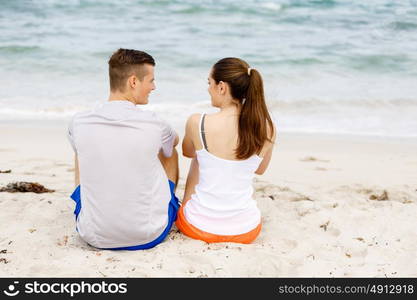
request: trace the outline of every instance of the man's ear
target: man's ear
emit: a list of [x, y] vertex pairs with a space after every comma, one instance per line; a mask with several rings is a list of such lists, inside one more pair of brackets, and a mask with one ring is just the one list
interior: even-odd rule
[[130, 88], [135, 88], [138, 83], [138, 78], [134, 75], [130, 75], [132, 76], [129, 76], [128, 80], [128, 84]]

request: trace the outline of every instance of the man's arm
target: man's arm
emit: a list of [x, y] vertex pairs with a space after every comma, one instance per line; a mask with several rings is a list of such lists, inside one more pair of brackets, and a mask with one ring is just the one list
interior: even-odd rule
[[175, 183], [175, 187], [177, 187], [179, 176], [179, 175], [178, 154], [174, 146], [173, 150], [172, 151], [172, 155], [169, 157], [165, 157], [161, 150], [160, 153], [159, 151], [158, 157], [164, 169], [169, 180], [170, 180]]
[[177, 133], [173, 144], [174, 149], [178, 144], [179, 142], [179, 137]]

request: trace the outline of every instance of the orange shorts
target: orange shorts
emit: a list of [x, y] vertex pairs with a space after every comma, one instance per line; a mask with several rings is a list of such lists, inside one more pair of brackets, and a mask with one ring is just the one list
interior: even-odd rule
[[259, 234], [262, 226], [261, 223], [254, 229], [246, 233], [237, 235], [218, 235], [209, 233], [201, 230], [197, 228], [188, 222], [185, 217], [183, 211], [183, 207], [182, 205], [178, 211], [178, 217], [176, 223], [177, 228], [184, 234], [191, 238], [201, 240], [210, 243], [230, 242], [248, 244], [255, 240]]

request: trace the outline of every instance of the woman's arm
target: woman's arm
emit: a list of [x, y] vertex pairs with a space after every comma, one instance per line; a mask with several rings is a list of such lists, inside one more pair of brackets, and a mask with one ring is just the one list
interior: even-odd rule
[[185, 131], [185, 135], [183, 140], [182, 145], [183, 156], [190, 158], [194, 158], [196, 156], [195, 151], [195, 146], [193, 140], [196, 132], [196, 128], [198, 131], [198, 121], [199, 115], [197, 114], [192, 114], [187, 121]]
[[263, 159], [258, 168], [255, 172], [255, 174], [262, 175], [266, 170], [271, 160], [274, 146], [276, 138], [276, 128], [274, 125], [274, 130], [273, 135], [270, 142], [269, 140], [266, 145], [270, 147], [269, 148], [265, 153], [263, 157]]
[[196, 156], [196, 146], [194, 140], [199, 138], [198, 131], [198, 127], [200, 116], [200, 114], [192, 114], [188, 119], [186, 125], [185, 134], [182, 145], [183, 154], [185, 157], [192, 158], [189, 171], [186, 182], [185, 190], [183, 199], [182, 204], [183, 205], [189, 200], [194, 192], [195, 188], [199, 181], [199, 167], [198, 162]]
[[261, 175], [265, 172], [270, 162], [272, 156], [273, 146], [272, 144], [270, 148], [267, 152], [266, 152], [261, 163], [260, 164], [258, 168], [255, 172], [256, 174]]
[[186, 205], [185, 204], [191, 197], [191, 196], [195, 191], [195, 186], [198, 184], [199, 180], [199, 167], [198, 163], [197, 158], [194, 157], [191, 162], [189, 172], [187, 177], [185, 189], [184, 196], [182, 203], [182, 205]]

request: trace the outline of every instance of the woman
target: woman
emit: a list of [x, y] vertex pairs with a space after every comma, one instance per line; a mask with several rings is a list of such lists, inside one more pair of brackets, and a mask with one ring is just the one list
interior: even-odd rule
[[187, 121], [185, 135], [182, 146], [184, 156], [193, 158], [188, 176], [183, 200], [176, 224], [179, 230], [189, 237], [205, 241], [209, 243], [222, 242], [250, 243], [259, 235], [261, 228], [261, 216], [256, 204], [252, 197], [253, 192], [252, 181], [255, 174], [263, 174], [270, 162], [275, 136], [274, 126], [265, 104], [262, 77], [256, 69], [251, 69], [246, 62], [238, 58], [223, 58], [213, 66], [208, 79], [208, 91], [211, 97], [211, 104], [221, 110], [217, 113], [207, 115], [194, 114]]

